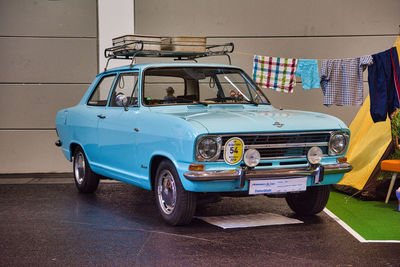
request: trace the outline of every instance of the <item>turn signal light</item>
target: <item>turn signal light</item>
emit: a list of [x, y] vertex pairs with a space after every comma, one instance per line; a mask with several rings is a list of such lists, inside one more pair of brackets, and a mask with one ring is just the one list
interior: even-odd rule
[[192, 171], [203, 171], [204, 169], [204, 165], [202, 164], [191, 164], [188, 169]]
[[342, 157], [337, 159], [339, 163], [346, 163], [347, 161], [347, 157]]

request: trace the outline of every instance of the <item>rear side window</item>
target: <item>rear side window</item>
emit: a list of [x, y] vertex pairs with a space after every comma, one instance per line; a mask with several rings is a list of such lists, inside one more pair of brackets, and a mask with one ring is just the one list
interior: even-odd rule
[[106, 106], [109, 93], [114, 81], [115, 77], [115, 75], [110, 75], [108, 76], [104, 76], [101, 80], [97, 85], [90, 98], [87, 104], [93, 106]]

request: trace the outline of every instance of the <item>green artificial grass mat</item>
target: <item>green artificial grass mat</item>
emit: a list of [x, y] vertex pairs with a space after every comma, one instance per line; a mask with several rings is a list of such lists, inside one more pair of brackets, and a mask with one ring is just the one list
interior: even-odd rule
[[331, 191], [329, 200], [327, 204], [327, 208], [366, 240], [400, 240], [400, 213], [398, 210], [398, 202], [394, 200], [391, 201], [387, 204], [377, 201], [363, 201], [335, 191]]

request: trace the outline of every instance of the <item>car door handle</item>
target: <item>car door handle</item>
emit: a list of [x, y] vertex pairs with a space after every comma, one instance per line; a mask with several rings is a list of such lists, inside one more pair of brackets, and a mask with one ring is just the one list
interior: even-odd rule
[[101, 119], [107, 118], [106, 117], [106, 116], [101, 114], [98, 114], [97, 117]]

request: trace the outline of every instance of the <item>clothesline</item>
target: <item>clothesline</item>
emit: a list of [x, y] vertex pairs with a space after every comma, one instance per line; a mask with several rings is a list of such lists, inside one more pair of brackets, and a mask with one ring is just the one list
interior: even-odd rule
[[[235, 50], [236, 51], [231, 52], [234, 54], [238, 54], [247, 56], [252, 57], [254, 57], [255, 54], [253, 53], [244, 52]], [[310, 57], [306, 59], [315, 59], [319, 61], [330, 59], [333, 59], [331, 58], [318, 58]], [[342, 59], [352, 59], [350, 58], [339, 58]], [[339, 59], [338, 57], [337, 59]]]
[[[235, 50], [234, 49], [233, 54], [237, 54], [244, 55], [252, 57], [256, 54], [252, 53], [251, 53]], [[397, 35], [397, 38], [395, 44], [400, 44], [400, 24], [399, 27], [399, 31]], [[328, 58], [312, 58], [315, 59], [320, 60], [324, 60]], [[344, 59], [350, 59], [348, 58], [341, 58]]]
[[321, 59], [320, 76], [318, 59], [303, 59], [274, 57], [255, 55], [240, 51], [236, 51], [237, 54], [247, 55], [253, 57], [253, 81], [262, 88], [270, 88], [280, 92], [292, 93], [296, 83], [296, 76], [301, 77], [303, 89], [321, 88], [324, 95], [324, 105], [329, 106], [333, 104], [341, 106], [346, 105], [362, 105], [364, 100], [363, 93], [363, 73], [368, 67], [368, 81], [371, 98], [371, 116], [375, 122], [385, 120], [387, 114], [392, 112], [400, 106], [400, 34], [395, 43], [395, 47], [376, 54], [352, 58], [336, 59]]

